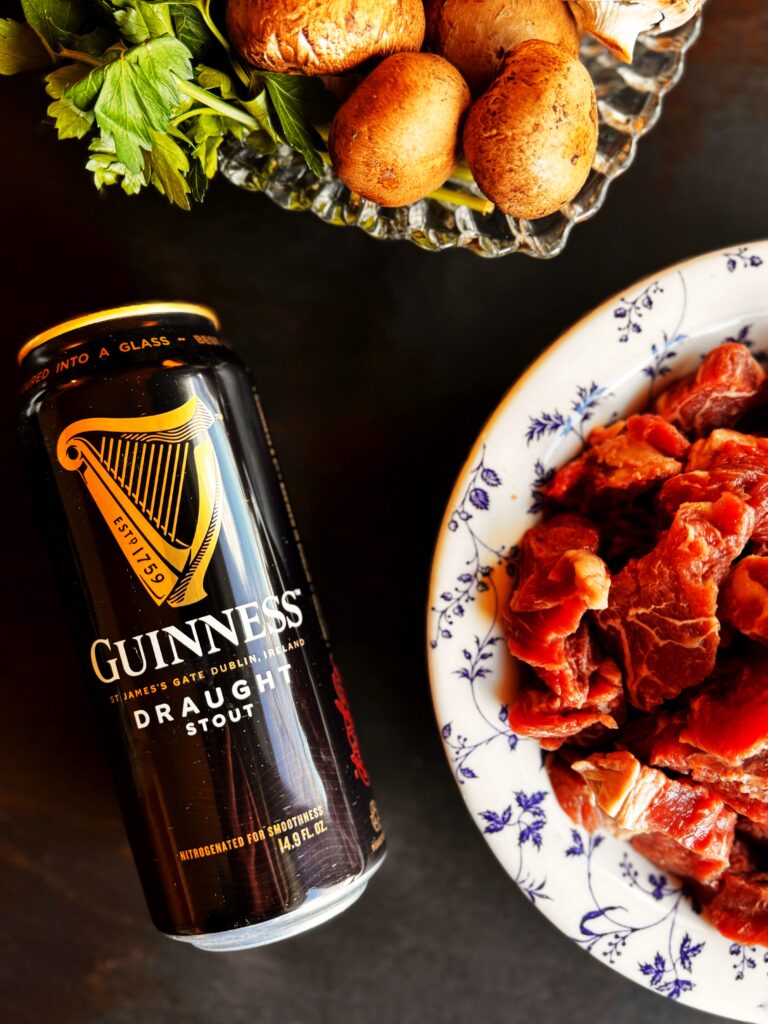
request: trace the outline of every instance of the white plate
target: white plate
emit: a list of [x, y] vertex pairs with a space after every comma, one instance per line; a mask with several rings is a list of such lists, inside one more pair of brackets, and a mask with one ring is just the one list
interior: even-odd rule
[[515, 544], [536, 518], [538, 489], [551, 472], [581, 450], [583, 436], [593, 427], [646, 405], [673, 378], [695, 369], [703, 353], [729, 338], [743, 342], [758, 356], [768, 352], [768, 240], [712, 253], [655, 274], [612, 298], [551, 346], [506, 395], [479, 437], [456, 483], [441, 528], [433, 564], [428, 617], [428, 651], [434, 705], [448, 760], [471, 815], [507, 872], [534, 904], [570, 938], [609, 966], [661, 995], [710, 1012], [749, 1022], [768, 1022], [768, 949], [731, 944], [697, 914], [679, 885], [621, 841], [575, 829], [552, 794], [537, 742], [513, 737], [506, 724], [506, 705], [515, 668], [503, 641], [500, 613], [510, 593], [507, 567]]

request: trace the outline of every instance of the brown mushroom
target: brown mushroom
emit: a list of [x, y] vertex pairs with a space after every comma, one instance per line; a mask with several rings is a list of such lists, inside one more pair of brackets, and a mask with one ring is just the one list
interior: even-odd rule
[[522, 218], [533, 219], [551, 214], [576, 196], [586, 180], [595, 157], [598, 135], [598, 121], [594, 86], [584, 66], [567, 51], [551, 43], [530, 39], [517, 46], [507, 57], [498, 76], [489, 88], [473, 105], [467, 118], [463, 134], [465, 156], [480, 189], [505, 213]]
[[404, 51], [419, 51], [424, 40], [425, 20], [422, 0], [227, 0], [227, 26], [229, 37], [236, 51], [248, 62], [269, 71], [310, 75], [337, 74], [356, 67], [369, 58]]
[[329, 150], [335, 172], [351, 190], [383, 206], [396, 207], [414, 202], [438, 188], [450, 175], [456, 161], [460, 122], [470, 102], [469, 89], [458, 71], [441, 56], [425, 53], [403, 53], [388, 57], [368, 75], [336, 113], [328, 138]]

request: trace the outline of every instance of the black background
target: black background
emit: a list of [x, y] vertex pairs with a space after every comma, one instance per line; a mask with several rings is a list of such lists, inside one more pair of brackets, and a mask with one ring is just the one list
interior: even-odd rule
[[[0, 1019], [9, 1024], [148, 1024], [221, 1022], [486, 1021], [658, 1022], [707, 1019], [631, 984], [575, 948], [531, 907], [498, 866], [469, 817], [446, 764], [432, 714], [425, 667], [424, 614], [431, 549], [454, 476], [484, 419], [529, 360], [589, 308], [635, 279], [677, 259], [768, 235], [768, 7], [763, 0], [721, 0], [708, 4], [703, 37], [691, 53], [688, 71], [626, 177], [614, 183], [604, 210], [574, 231], [565, 253], [550, 264], [515, 256], [489, 263], [465, 253], [426, 254], [406, 243], [377, 243], [357, 230], [329, 228], [307, 214], [288, 214], [221, 181], [191, 216], [172, 209], [158, 196], [97, 195], [82, 167], [85, 149], [77, 142], [58, 143], [43, 119], [46, 99], [34, 76], [0, 82], [0, 219], [2, 239], [4, 437], [2, 500], [3, 633], [0, 702]], [[42, 541], [36, 530], [13, 441], [16, 347], [29, 334], [73, 313], [153, 297], [211, 303], [257, 376], [391, 840], [389, 859], [359, 904], [332, 923], [282, 945], [231, 955], [205, 954], [164, 940], [149, 924]]]

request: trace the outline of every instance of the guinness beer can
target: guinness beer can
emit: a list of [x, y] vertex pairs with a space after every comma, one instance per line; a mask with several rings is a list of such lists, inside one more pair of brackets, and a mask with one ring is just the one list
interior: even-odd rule
[[334, 916], [359, 896], [384, 856], [384, 836], [341, 678], [332, 658], [259, 399], [244, 366], [220, 338], [217, 316], [207, 308], [169, 302], [115, 309], [69, 321], [29, 340], [18, 354], [24, 378], [20, 428], [53, 547], [67, 556], [57, 559], [84, 659], [89, 687], [112, 766], [130, 840], [152, 918], [161, 932], [209, 950], [235, 950], [286, 938]]

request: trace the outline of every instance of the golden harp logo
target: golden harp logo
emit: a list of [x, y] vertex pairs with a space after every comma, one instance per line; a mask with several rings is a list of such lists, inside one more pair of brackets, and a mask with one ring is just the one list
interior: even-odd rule
[[180, 407], [162, 414], [130, 418], [92, 418], [76, 421], [62, 432], [57, 443], [57, 458], [64, 469], [78, 471], [134, 573], [156, 603], [177, 606], [191, 605], [205, 597], [203, 578], [217, 542], [221, 521], [221, 478], [209, 431], [215, 417], [195, 396]]

